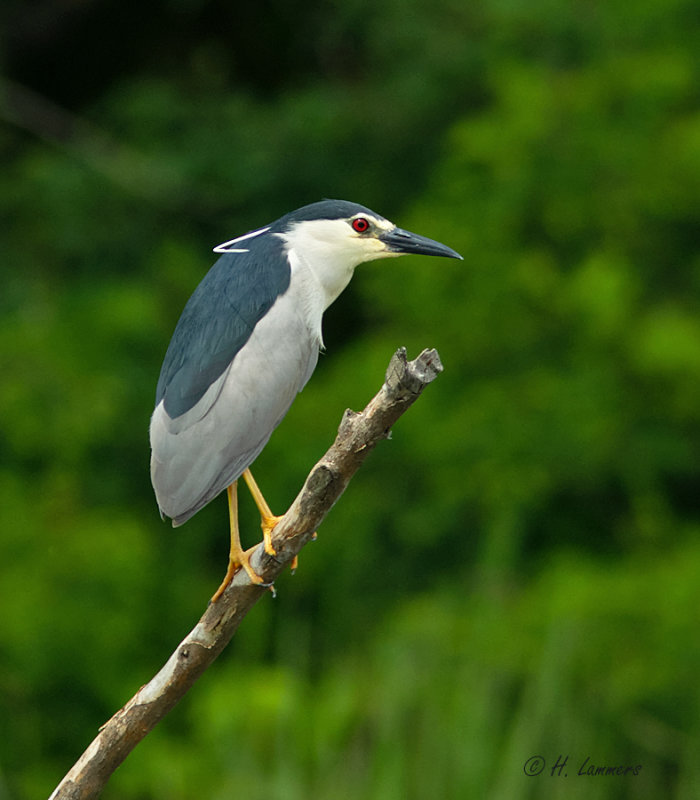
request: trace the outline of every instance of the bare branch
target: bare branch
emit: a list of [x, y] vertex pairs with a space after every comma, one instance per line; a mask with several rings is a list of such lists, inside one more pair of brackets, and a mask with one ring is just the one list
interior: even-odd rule
[[[178, 646], [158, 674], [137, 692], [131, 700], [101, 727], [97, 736], [52, 794], [50, 800], [86, 800], [98, 797], [110, 776], [142, 738], [172, 709], [230, 641], [243, 618], [267, 590], [251, 583], [244, 571], [240, 570], [218, 601], [209, 605], [199, 622]], [[388, 437], [392, 426], [443, 369], [436, 350], [425, 350], [413, 361], [407, 362], [405, 348], [400, 348], [390, 362], [383, 387], [362, 412], [345, 411], [335, 442], [311, 471], [300, 493], [273, 532], [273, 544], [277, 552], [275, 556], [266, 555], [261, 542], [250, 559], [256, 572], [269, 582], [273, 582], [282, 570], [312, 537], [322, 521], [370, 452], [380, 440]]]

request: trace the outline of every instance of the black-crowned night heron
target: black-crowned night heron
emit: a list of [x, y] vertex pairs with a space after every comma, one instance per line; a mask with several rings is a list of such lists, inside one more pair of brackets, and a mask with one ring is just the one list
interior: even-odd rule
[[222, 255], [205, 276], [185, 306], [167, 350], [157, 386], [156, 403], [150, 426], [152, 482], [162, 516], [171, 518], [173, 526], [181, 525], [224, 490], [228, 489], [231, 547], [226, 577], [212, 599], [216, 601], [241, 566], [255, 584], [263, 581], [250, 567], [249, 552], [242, 549], [238, 532], [237, 479], [243, 476], [260, 511], [266, 552], [274, 555], [270, 534], [277, 521], [248, 470], [314, 371], [322, 344], [322, 314], [347, 286], [356, 267], [363, 262], [406, 254], [421, 254], [457, 258], [462, 257], [447, 246], [399, 228], [370, 209], [348, 201], [327, 200], [302, 207], [268, 225], [221, 244], [213, 250]]

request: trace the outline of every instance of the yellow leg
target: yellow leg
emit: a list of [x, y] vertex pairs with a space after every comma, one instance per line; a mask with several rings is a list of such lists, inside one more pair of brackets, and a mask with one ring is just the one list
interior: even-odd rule
[[248, 575], [252, 583], [259, 585], [264, 584], [263, 579], [254, 572], [250, 564], [250, 553], [255, 549], [254, 547], [247, 551], [243, 550], [240, 541], [238, 518], [237, 491], [237, 480], [227, 488], [229, 507], [230, 535], [230, 550], [228, 568], [223, 581], [211, 599], [211, 602], [216, 602], [230, 583], [237, 571], [242, 567]]
[[265, 552], [270, 555], [275, 555], [276, 551], [271, 540], [271, 533], [282, 517], [273, 514], [262, 493], [252, 475], [250, 469], [246, 469], [242, 474], [261, 516], [261, 526], [263, 534]]

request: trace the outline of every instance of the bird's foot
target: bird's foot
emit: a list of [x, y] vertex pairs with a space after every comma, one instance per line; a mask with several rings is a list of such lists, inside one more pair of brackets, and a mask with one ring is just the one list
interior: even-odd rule
[[277, 554], [277, 552], [272, 543], [271, 535], [276, 526], [283, 518], [283, 516], [271, 515], [261, 515], [261, 526], [263, 534], [264, 547], [266, 554], [273, 556]]
[[234, 556], [230, 557], [226, 574], [221, 584], [211, 599], [210, 603], [215, 603], [221, 596], [233, 579], [234, 575], [242, 568], [244, 569], [252, 583], [263, 588], [272, 588], [274, 584], [265, 582], [253, 569], [250, 563], [250, 556], [257, 547], [253, 547], [246, 551], [241, 551]]
[[[278, 554], [272, 543], [271, 538], [272, 532], [276, 526], [284, 517], [271, 515], [262, 518], [261, 523], [261, 527], [263, 531], [264, 549], [267, 554], [273, 556]], [[293, 574], [298, 566], [298, 556], [295, 555], [290, 565], [290, 570]], [[313, 541], [317, 538], [317, 535], [315, 532], [312, 536]]]
[[[283, 518], [283, 516], [278, 516], [271, 514], [261, 515], [261, 526], [263, 533], [264, 550], [268, 555], [275, 556], [277, 552], [272, 543], [271, 535], [277, 525]], [[294, 573], [298, 566], [298, 556], [295, 555], [290, 565], [291, 572]], [[315, 531], [310, 539], [317, 540], [317, 533]]]

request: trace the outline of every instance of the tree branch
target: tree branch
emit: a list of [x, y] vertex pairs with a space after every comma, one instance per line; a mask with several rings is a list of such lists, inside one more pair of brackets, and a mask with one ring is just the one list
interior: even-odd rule
[[[216, 603], [210, 604], [198, 623], [179, 645], [156, 676], [136, 693], [100, 730], [97, 736], [54, 791], [49, 800], [86, 800], [98, 797], [110, 776], [131, 751], [176, 704], [216, 658], [232, 638], [243, 618], [267, 590], [251, 583], [243, 570], [239, 570], [230, 585]], [[367, 456], [380, 440], [388, 437], [392, 426], [443, 369], [436, 350], [425, 350], [413, 361], [407, 362], [405, 348], [400, 348], [390, 361], [383, 386], [362, 412], [345, 411], [335, 442], [311, 471], [301, 491], [272, 533], [276, 556], [266, 554], [261, 543], [252, 555], [251, 562], [254, 570], [268, 582], [273, 582], [282, 570], [314, 535], [321, 522], [342, 493]]]

